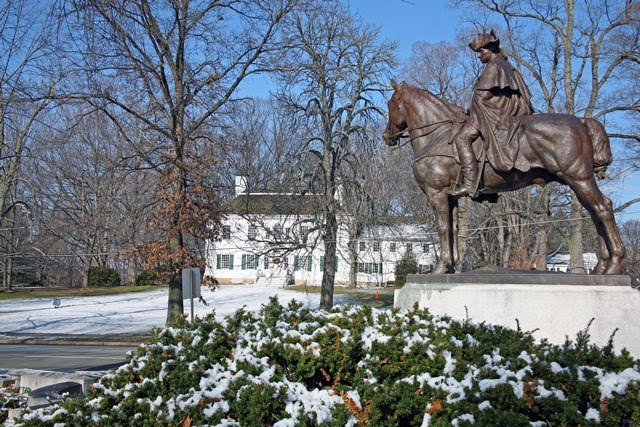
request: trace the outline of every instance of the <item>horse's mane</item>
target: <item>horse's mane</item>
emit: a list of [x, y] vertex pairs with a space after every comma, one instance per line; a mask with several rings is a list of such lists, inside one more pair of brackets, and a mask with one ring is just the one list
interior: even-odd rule
[[438, 97], [426, 89], [422, 89], [405, 83], [402, 84], [406, 89], [420, 97], [427, 98], [429, 102], [434, 103], [439, 105], [443, 111], [445, 111], [447, 116], [451, 117], [463, 114], [466, 114], [465, 109], [455, 104], [446, 101]]

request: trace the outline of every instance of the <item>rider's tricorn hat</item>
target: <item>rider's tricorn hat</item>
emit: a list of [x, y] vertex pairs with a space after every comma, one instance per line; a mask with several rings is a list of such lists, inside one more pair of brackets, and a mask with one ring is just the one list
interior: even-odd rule
[[474, 51], [478, 51], [482, 48], [495, 48], [499, 47], [500, 42], [498, 37], [492, 29], [489, 34], [479, 34], [473, 38], [473, 40], [469, 43], [469, 47]]

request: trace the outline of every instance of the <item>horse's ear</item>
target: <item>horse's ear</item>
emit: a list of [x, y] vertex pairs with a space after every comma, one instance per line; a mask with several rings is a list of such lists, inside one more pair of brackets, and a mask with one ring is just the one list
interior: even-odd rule
[[390, 85], [391, 83], [391, 87], [395, 90], [398, 90], [399, 86], [395, 80], [393, 79], [392, 78]]

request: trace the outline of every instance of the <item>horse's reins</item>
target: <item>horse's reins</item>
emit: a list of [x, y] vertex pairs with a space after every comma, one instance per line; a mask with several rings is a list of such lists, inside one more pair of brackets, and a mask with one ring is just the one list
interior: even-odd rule
[[435, 128], [423, 134], [413, 137], [410, 136], [409, 132], [430, 127], [447, 123], [453, 123], [456, 121], [453, 119], [446, 119], [440, 121], [434, 122], [424, 125], [416, 127], [404, 129], [404, 130], [393, 133], [395, 134], [390, 135], [390, 139], [397, 138], [409, 138], [403, 143], [398, 145], [397, 148], [400, 148], [416, 139], [427, 136], [437, 130], [440, 127], [435, 127]]

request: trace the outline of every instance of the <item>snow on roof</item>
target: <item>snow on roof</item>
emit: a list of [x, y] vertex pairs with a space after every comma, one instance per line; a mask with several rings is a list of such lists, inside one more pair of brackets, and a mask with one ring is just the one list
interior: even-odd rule
[[[547, 264], [569, 264], [570, 260], [570, 254], [567, 252], [560, 252], [553, 255], [547, 256]], [[586, 252], [588, 253], [583, 253], [583, 259], [584, 263], [589, 264], [597, 264], [597, 254], [590, 252]]]

